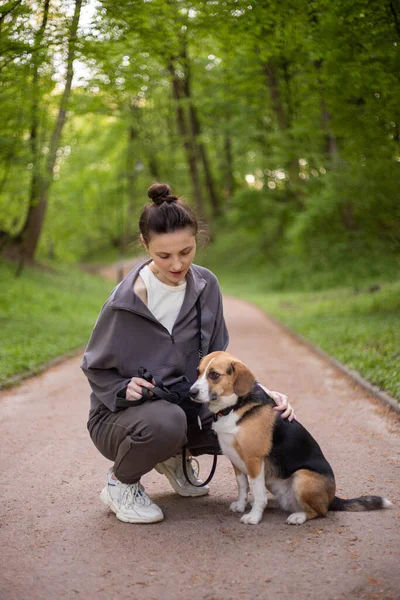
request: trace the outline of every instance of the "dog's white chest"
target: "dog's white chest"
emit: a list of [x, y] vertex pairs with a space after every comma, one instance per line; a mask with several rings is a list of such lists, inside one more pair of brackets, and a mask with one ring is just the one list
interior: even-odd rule
[[240, 428], [237, 424], [238, 417], [235, 412], [231, 412], [227, 416], [221, 417], [217, 421], [213, 423], [212, 427], [217, 434], [219, 443], [223, 454], [228, 457], [231, 462], [239, 469], [243, 472], [247, 474], [247, 469], [243, 461], [238, 454], [233, 445], [235, 440], [236, 435]]

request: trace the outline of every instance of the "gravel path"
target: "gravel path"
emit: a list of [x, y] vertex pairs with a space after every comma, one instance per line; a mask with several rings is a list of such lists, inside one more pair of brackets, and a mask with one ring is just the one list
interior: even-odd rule
[[[161, 524], [137, 525], [122, 524], [97, 499], [110, 463], [96, 451], [86, 431], [89, 386], [79, 367], [80, 357], [72, 358], [13, 389], [0, 393], [1, 477], [0, 532], [0, 596], [1, 600], [113, 599], [169, 600], [294, 599], [298, 600], [395, 599], [400, 597], [400, 558], [399, 419], [326, 362], [283, 332], [258, 309], [237, 299], [225, 298], [225, 311], [231, 336], [230, 351], [246, 362], [264, 385], [288, 394], [299, 418], [318, 440], [335, 471], [339, 492], [345, 497], [369, 493], [382, 494], [394, 503], [393, 509], [371, 513], [330, 513], [328, 517], [297, 527], [285, 525], [286, 514], [275, 508], [268, 508], [259, 526], [242, 525], [237, 515], [228, 512], [229, 503], [235, 498], [236, 486], [230, 463], [222, 456], [208, 497], [187, 499], [175, 495], [166, 479], [153, 471], [144, 477], [145, 487], [167, 516]], [[201, 458], [202, 473], [207, 473], [211, 459]]]

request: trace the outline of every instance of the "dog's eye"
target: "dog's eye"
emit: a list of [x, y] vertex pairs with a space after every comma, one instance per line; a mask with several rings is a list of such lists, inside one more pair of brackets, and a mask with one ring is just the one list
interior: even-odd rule
[[200, 369], [198, 368], [196, 368], [196, 372], [198, 376], [200, 373]]
[[219, 373], [212, 371], [209, 374], [209, 378], [214, 381], [219, 379], [220, 375]]

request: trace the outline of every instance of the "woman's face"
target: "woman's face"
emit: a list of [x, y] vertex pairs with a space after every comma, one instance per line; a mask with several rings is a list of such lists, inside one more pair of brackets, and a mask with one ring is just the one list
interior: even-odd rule
[[193, 261], [196, 251], [196, 239], [191, 228], [187, 227], [170, 233], [162, 234], [153, 234], [149, 242], [148, 246], [145, 245], [153, 261], [156, 275], [162, 282], [168, 285], [178, 285], [184, 282], [185, 277]]

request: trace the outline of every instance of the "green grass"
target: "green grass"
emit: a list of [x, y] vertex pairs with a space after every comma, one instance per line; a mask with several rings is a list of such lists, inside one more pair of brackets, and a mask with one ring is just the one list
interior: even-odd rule
[[244, 298], [258, 305], [271, 315], [319, 347], [351, 369], [357, 371], [366, 379], [400, 400], [400, 282], [388, 283], [380, 283], [380, 290], [370, 291], [371, 285], [364, 285], [358, 289], [350, 288], [340, 288], [318, 291], [305, 291], [301, 292], [287, 291], [260, 291], [260, 283], [258, 278], [253, 288], [249, 284], [249, 279], [243, 284], [238, 277], [218, 272], [224, 293]]
[[20, 278], [14, 278], [15, 266], [0, 261], [0, 385], [13, 375], [27, 372], [38, 372], [46, 362], [69, 351], [84, 346], [87, 342], [100, 309], [115, 284], [85, 273], [74, 267], [62, 267], [50, 271], [28, 268], [24, 270]]

